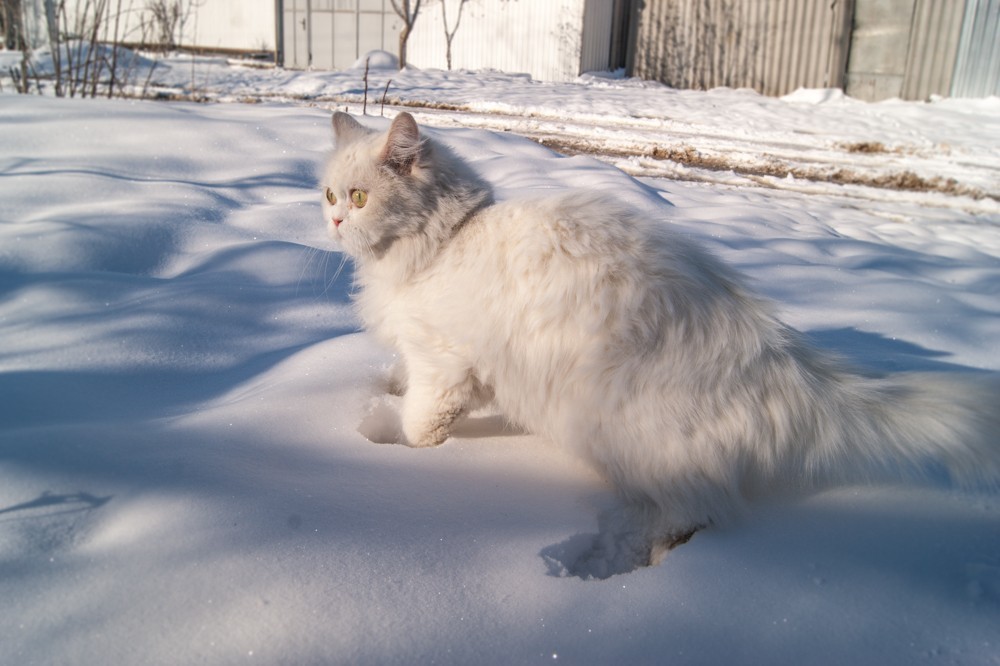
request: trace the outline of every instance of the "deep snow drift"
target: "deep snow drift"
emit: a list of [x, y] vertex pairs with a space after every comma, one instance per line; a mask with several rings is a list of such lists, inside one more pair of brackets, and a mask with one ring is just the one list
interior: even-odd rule
[[[174, 663], [737, 663], [996, 663], [1000, 648], [1000, 496], [946, 488], [845, 488], [796, 502], [760, 507], [740, 526], [702, 532], [656, 567], [596, 582], [561, 576], [561, 563], [585, 546], [613, 495], [596, 473], [543, 440], [507, 430], [487, 415], [466, 424], [458, 436], [434, 451], [372, 444], [357, 429], [377, 427], [380, 413], [370, 413], [389, 357], [358, 326], [349, 306], [351, 267], [324, 236], [314, 172], [330, 142], [328, 110], [269, 105], [204, 105], [62, 100], [0, 96], [0, 531], [0, 661], [13, 664]], [[846, 197], [829, 187], [819, 194], [655, 180], [639, 182], [590, 157], [563, 158], [518, 136], [453, 128], [435, 133], [476, 165], [504, 197], [568, 186], [613, 190], [666, 223], [677, 225], [748, 274], [762, 292], [778, 301], [786, 320], [833, 349], [878, 371], [966, 367], [1000, 370], [1000, 218], [946, 203]], [[954, 152], [983, 142], [972, 126], [954, 138]]]

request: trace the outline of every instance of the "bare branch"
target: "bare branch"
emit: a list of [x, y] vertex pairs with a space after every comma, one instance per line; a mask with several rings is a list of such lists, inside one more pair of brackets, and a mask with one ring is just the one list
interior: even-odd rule
[[462, 13], [464, 6], [468, 0], [459, 0], [458, 10], [454, 28], [449, 31], [447, 16], [447, 0], [441, 0], [442, 19], [446, 43], [446, 61], [448, 70], [452, 70], [452, 42], [461, 22]]

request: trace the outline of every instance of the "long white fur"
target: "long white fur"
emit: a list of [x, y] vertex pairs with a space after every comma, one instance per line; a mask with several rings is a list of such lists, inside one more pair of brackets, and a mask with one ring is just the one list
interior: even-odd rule
[[[333, 117], [336, 145], [322, 180], [337, 195], [338, 206], [323, 205], [331, 233], [356, 260], [357, 308], [365, 325], [405, 359], [407, 382], [401, 417], [405, 442], [415, 447], [441, 444], [455, 418], [491, 398], [509, 420], [573, 448], [594, 462], [644, 518], [647, 539], [678, 538], [702, 526], [724, 522], [739, 514], [747, 499], [766, 493], [813, 489], [828, 483], [867, 480], [889, 469], [919, 469], [934, 461], [965, 481], [994, 480], [1000, 473], [1000, 389], [994, 379], [932, 373], [873, 379], [845, 370], [776, 318], [770, 305], [749, 292], [731, 269], [664, 223], [651, 221], [610, 196], [572, 191], [538, 200], [493, 203], [489, 187], [449, 150], [422, 137], [409, 114], [400, 114], [386, 134], [375, 134], [340, 112]], [[369, 201], [363, 209], [350, 206], [350, 189], [365, 189]]]

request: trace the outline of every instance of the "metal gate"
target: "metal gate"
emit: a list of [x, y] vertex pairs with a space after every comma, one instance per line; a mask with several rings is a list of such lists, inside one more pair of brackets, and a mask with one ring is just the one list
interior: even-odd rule
[[279, 47], [280, 61], [284, 67], [303, 69], [343, 69], [351, 67], [361, 56], [373, 50], [397, 51], [400, 22], [392, 8], [390, 0], [278, 0], [278, 13], [281, 19], [280, 33], [283, 42]]

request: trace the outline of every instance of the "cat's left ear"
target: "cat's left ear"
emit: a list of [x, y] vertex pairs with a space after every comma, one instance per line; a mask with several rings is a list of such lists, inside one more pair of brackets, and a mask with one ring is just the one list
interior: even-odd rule
[[343, 112], [337, 111], [333, 113], [332, 124], [335, 140], [338, 145], [349, 143], [359, 137], [368, 134], [367, 130], [351, 116]]
[[380, 161], [396, 173], [400, 175], [408, 175], [420, 154], [422, 143], [417, 125], [411, 114], [402, 111], [393, 121], [386, 137], [386, 143], [380, 155]]

